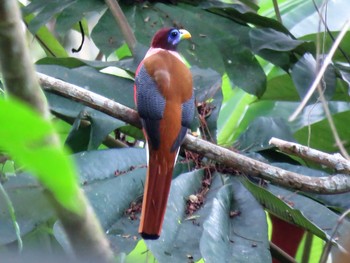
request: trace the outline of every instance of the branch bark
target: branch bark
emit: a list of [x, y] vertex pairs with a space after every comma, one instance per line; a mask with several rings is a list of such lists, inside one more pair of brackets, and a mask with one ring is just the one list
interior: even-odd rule
[[350, 162], [338, 153], [334, 154], [328, 154], [321, 151], [317, 150], [295, 143], [286, 141], [276, 138], [271, 138], [268, 144], [272, 144], [276, 146], [283, 152], [301, 157], [301, 158], [312, 161], [316, 163], [322, 164], [330, 168], [334, 169], [338, 172], [343, 173], [350, 174]]
[[[183, 143], [183, 147], [189, 150], [203, 155], [217, 162], [244, 172], [252, 176], [257, 176], [283, 186], [294, 189], [309, 192], [328, 194], [342, 193], [350, 191], [350, 177], [342, 174], [326, 177], [318, 177], [318, 178], [307, 176], [284, 170], [231, 151], [225, 148], [221, 147], [188, 134]], [[72, 84], [38, 73], [40, 82], [43, 88], [49, 91], [82, 103], [90, 107], [98, 110], [140, 128], [141, 124], [137, 112], [114, 101]]]
[[[45, 97], [41, 89], [31, 61], [27, 47], [24, 33], [21, 22], [21, 17], [17, 1], [15, 0], [2, 0], [0, 3], [0, 67], [2, 71], [6, 92], [24, 102], [28, 104], [33, 108], [38, 111], [43, 118], [49, 118], [50, 112]], [[75, 213], [67, 209], [54, 198], [54, 194], [47, 189], [48, 195], [69, 238], [74, 251], [77, 256], [85, 261], [106, 262], [111, 262], [113, 257], [109, 244], [97, 219], [94, 213], [81, 189], [79, 189], [77, 198], [82, 209], [82, 213]], [[46, 143], [52, 145], [59, 147], [57, 134], [49, 137]]]

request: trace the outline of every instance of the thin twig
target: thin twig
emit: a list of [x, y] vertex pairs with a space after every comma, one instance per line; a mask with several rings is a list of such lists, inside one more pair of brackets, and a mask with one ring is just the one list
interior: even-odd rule
[[[191, 135], [187, 134], [183, 143], [183, 147], [188, 150], [198, 153], [221, 164], [228, 166], [246, 173], [252, 176], [257, 176], [283, 186], [294, 189], [309, 192], [328, 194], [341, 193], [350, 191], [350, 177], [342, 174], [338, 174], [334, 176], [320, 177], [311, 177], [284, 170], [253, 159], [214, 144], [195, 137]], [[39, 80], [44, 89], [79, 102], [140, 128], [141, 124], [137, 112], [114, 101], [72, 84], [38, 73]]]
[[309, 232], [306, 232], [306, 237], [305, 239], [303, 251], [301, 263], [307, 263], [309, 262], [310, 254], [312, 246], [313, 240], [313, 234]]
[[278, 147], [282, 152], [295, 155], [307, 160], [313, 161], [313, 162], [324, 165], [330, 168], [334, 169], [338, 172], [343, 173], [350, 174], [350, 162], [339, 154], [328, 154], [324, 152], [307, 147], [296, 143], [285, 141], [274, 137], [270, 139], [269, 144], [272, 144]]
[[[326, 263], [327, 261], [328, 256], [330, 252], [332, 245], [333, 244], [331, 240], [334, 240], [336, 234], [338, 229], [345, 218], [347, 216], [350, 214], [350, 209], [349, 209], [345, 211], [339, 218], [336, 225], [334, 226], [330, 239], [329, 238], [323, 250], [320, 261], [318, 262], [322, 263]], [[346, 251], [343, 247], [340, 247], [339, 242], [337, 242], [338, 246], [339, 249], [347, 253], [350, 253]], [[337, 262], [346, 262], [344, 261], [334, 261]]]
[[289, 117], [289, 121], [294, 121], [304, 108], [313, 94], [321, 80], [328, 66], [331, 62], [331, 60], [341, 41], [344, 37], [346, 33], [350, 26], [350, 19], [348, 19], [345, 23], [342, 29], [328, 54], [325, 59], [324, 62], [313, 83], [309, 90], [300, 104], [293, 114]]
[[287, 253], [280, 248], [276, 245], [270, 241], [270, 245], [271, 253], [277, 257], [277, 256], [282, 259], [283, 257], [283, 261], [279, 261], [279, 262], [292, 263], [297, 263], [297, 261]]
[[272, 0], [274, 9], [276, 16], [277, 21], [278, 21], [282, 24], [283, 24], [282, 22], [282, 18], [280, 13], [278, 4], [277, 0]]

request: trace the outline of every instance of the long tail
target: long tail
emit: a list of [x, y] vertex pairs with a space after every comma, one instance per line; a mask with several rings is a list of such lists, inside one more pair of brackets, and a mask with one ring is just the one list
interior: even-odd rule
[[176, 153], [172, 153], [164, 154], [160, 151], [155, 151], [149, 153], [149, 160], [143, 200], [141, 218], [139, 228], [139, 232], [144, 239], [158, 239], [161, 231], [165, 213], [169, 194]]

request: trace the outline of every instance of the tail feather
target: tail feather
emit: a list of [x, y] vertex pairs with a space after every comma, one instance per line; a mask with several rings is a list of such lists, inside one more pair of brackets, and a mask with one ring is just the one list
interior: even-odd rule
[[176, 157], [176, 153], [163, 154], [159, 151], [156, 151], [149, 155], [150, 159], [148, 165], [142, 209], [140, 225], [139, 226], [139, 232], [144, 239], [158, 239], [161, 231], [168, 199], [174, 166], [174, 162]]

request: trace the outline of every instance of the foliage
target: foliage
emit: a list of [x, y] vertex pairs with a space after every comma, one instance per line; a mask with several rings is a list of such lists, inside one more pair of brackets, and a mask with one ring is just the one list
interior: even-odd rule
[[[260, 7], [248, 1], [196, 1], [192, 4], [181, 0], [176, 5], [138, 1], [121, 1], [122, 8], [138, 42], [132, 56], [123, 41], [123, 36], [112, 15], [101, 0], [53, 1], [33, 0], [22, 9], [30, 33], [34, 34], [47, 56], [35, 62], [38, 71], [80, 86], [133, 108], [133, 73], [143, 56], [155, 31], [161, 27], [175, 25], [188, 29], [194, 38], [188, 43], [183, 43], [179, 50], [191, 67], [199, 113], [193, 124], [193, 130], [200, 128], [202, 136], [221, 145], [232, 147], [255, 158], [289, 170], [316, 177], [329, 175], [333, 173], [316, 164], [311, 165], [279, 153], [268, 145], [269, 139], [273, 136], [302, 143], [321, 150], [337, 152], [324, 111], [316, 96], [297, 119], [290, 124], [287, 120], [305, 94], [314, 78], [318, 68], [316, 52], [318, 44], [323, 47], [321, 58], [333, 44], [329, 34], [324, 34], [322, 43], [318, 43], [317, 26], [319, 19], [311, 1], [293, 0], [279, 1], [283, 24], [276, 21], [270, 1], [261, 1]], [[340, 212], [349, 208], [348, 194], [326, 196], [298, 193], [274, 185], [258, 186], [254, 180], [225, 174], [214, 170], [210, 160], [190, 160], [181, 156], [176, 167], [162, 233], [159, 240], [144, 242], [151, 252], [143, 253], [146, 249], [137, 232], [139, 212], [137, 206], [142, 196], [146, 162], [144, 150], [135, 147], [107, 149], [106, 136], [113, 136], [129, 144], [143, 138], [140, 131], [118, 120], [71, 100], [46, 92], [51, 109], [56, 118], [56, 125], [66, 131], [62, 138], [71, 150], [83, 186], [112, 244], [121, 255], [129, 254], [125, 262], [146, 261], [150, 253], [160, 262], [191, 262], [203, 259], [208, 262], [230, 262], [238, 257], [240, 262], [271, 262], [268, 241], [266, 211], [308, 230], [324, 240], [328, 240]], [[23, 237], [51, 218], [53, 214], [42, 197], [41, 188], [32, 188], [33, 181], [24, 173], [15, 169], [16, 176], [6, 176], [4, 187], [12, 200]], [[350, 79], [349, 60], [338, 50], [333, 63], [327, 70], [323, 84], [332, 116], [342, 139], [349, 139], [349, 110], [348, 94]], [[15, 146], [21, 139], [47, 135], [53, 128], [36, 122], [34, 117], [25, 118], [12, 110], [3, 115], [12, 121], [0, 126], [0, 135], [12, 127], [6, 151], [18, 151], [13, 156], [20, 156], [25, 152]], [[108, 60], [95, 61], [74, 57], [65, 46], [63, 38], [82, 18], [88, 36]], [[6, 246], [16, 240], [11, 219], [3, 209], [0, 218], [0, 244]], [[341, 25], [335, 11], [350, 9], [349, 2], [329, 3], [329, 12], [332, 18], [326, 21], [335, 36]], [[58, 194], [70, 201], [69, 189], [74, 183], [61, 177], [49, 178], [47, 183], [60, 189]], [[190, 213], [186, 209], [190, 194], [205, 199], [198, 209]], [[65, 249], [70, 251], [59, 225], [54, 225], [54, 236]], [[50, 155], [38, 152], [38, 165], [52, 168], [49, 163]], [[347, 52], [350, 45], [350, 35], [348, 32], [341, 46]], [[49, 21], [55, 21], [55, 32], [50, 32], [46, 26]], [[338, 233], [344, 233], [348, 226], [347, 220]], [[28, 164], [18, 158], [19, 164]], [[89, 23], [93, 18], [98, 23]], [[348, 151], [350, 147], [346, 142], [345, 146]], [[27, 202], [32, 206], [29, 212]], [[41, 202], [34, 202], [37, 197]]]

